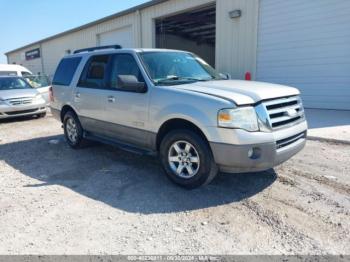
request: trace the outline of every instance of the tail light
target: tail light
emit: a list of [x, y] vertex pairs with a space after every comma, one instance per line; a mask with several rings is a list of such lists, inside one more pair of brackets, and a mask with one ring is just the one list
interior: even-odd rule
[[50, 102], [54, 102], [54, 97], [52, 85], [49, 90], [49, 98]]

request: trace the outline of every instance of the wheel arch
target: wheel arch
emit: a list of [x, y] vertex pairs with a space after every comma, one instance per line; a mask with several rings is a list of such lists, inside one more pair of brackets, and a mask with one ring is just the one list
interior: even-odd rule
[[182, 118], [173, 118], [164, 122], [160, 127], [157, 133], [156, 140], [156, 147], [157, 151], [159, 151], [161, 142], [166, 135], [171, 131], [179, 129], [184, 129], [193, 131], [201, 137], [209, 146], [210, 147], [209, 141], [207, 137], [200, 127], [197, 126], [197, 125], [190, 121]]
[[60, 115], [61, 122], [63, 122], [65, 114], [69, 111], [72, 111], [76, 116], [77, 114], [75, 110], [72, 106], [67, 104], [68, 105], [64, 105], [61, 110]]

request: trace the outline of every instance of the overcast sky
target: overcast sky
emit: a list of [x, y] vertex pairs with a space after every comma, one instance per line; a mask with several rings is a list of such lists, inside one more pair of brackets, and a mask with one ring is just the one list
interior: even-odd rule
[[148, 1], [149, 0], [100, 0], [96, 1], [92, 0], [26, 0], [0, 0], [1, 19], [0, 20], [0, 63], [8, 63], [4, 54], [6, 52], [36, 41], [72, 28], [80, 26], [87, 23], [129, 8]]

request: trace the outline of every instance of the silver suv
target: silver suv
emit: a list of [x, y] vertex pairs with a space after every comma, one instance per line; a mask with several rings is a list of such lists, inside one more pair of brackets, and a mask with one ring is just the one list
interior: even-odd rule
[[186, 188], [193, 188], [209, 183], [219, 171], [231, 173], [261, 171], [269, 169], [287, 160], [301, 150], [305, 146], [307, 126], [298, 89], [274, 84], [225, 79], [224, 75], [218, 73], [204, 61], [192, 53], [173, 50], [145, 49], [127, 49], [106, 47], [80, 50], [62, 59], [56, 71], [53, 81], [53, 89], [51, 106], [53, 115], [63, 123], [64, 133], [68, 144], [73, 148], [79, 148], [86, 139], [95, 140], [116, 145], [127, 150], [151, 154], [158, 154], [165, 172], [172, 181]]

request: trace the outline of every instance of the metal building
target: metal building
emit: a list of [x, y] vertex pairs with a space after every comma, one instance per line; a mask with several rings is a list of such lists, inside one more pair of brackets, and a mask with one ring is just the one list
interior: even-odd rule
[[311, 108], [344, 109], [350, 110], [350, 15], [350, 0], [320, 0], [316, 1], [294, 0], [285, 1], [280, 0], [155, 0], [102, 19], [19, 48], [6, 53], [9, 62], [24, 65], [34, 72], [39, 72], [52, 76], [58, 63], [61, 58], [77, 49], [100, 45], [119, 44], [125, 47], [149, 47], [181, 49], [191, 51], [201, 56], [219, 71], [231, 74], [233, 78], [243, 79], [246, 72], [250, 72], [255, 80], [285, 84], [297, 87], [301, 90], [305, 105]]

